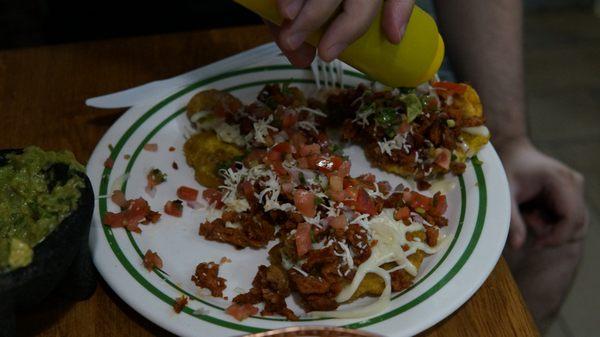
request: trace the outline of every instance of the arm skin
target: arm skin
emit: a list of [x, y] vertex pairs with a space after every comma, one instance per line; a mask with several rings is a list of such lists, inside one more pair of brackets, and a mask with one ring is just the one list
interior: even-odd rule
[[445, 39], [450, 60], [460, 80], [470, 82], [481, 96], [488, 125], [493, 135], [492, 141], [497, 149], [506, 169], [512, 196], [511, 226], [509, 240], [511, 247], [519, 249], [523, 246], [528, 235], [532, 236], [537, 246], [555, 246], [579, 239], [584, 234], [588, 219], [583, 193], [584, 182], [582, 175], [556, 160], [543, 154], [533, 146], [527, 135], [525, 117], [525, 97], [522, 46], [522, 0], [498, 0], [492, 1], [470, 0], [436, 0], [436, 6], [440, 22], [440, 28]]
[[[587, 224], [587, 213], [583, 196], [583, 176], [563, 164], [537, 150], [527, 137], [525, 118], [525, 95], [523, 75], [522, 42], [522, 0], [496, 0], [492, 1], [472, 0], [436, 0], [440, 21], [440, 26], [448, 47], [448, 53], [461, 80], [470, 82], [480, 94], [486, 111], [487, 123], [493, 133], [493, 142], [498, 150], [507, 173], [512, 196], [511, 225], [509, 241], [513, 248], [521, 248], [529, 235], [537, 245], [550, 246], [560, 245], [581, 238]], [[338, 6], [342, 6], [341, 14], [336, 17], [319, 43], [319, 56], [325, 60], [332, 60], [350, 43], [363, 34], [372, 20], [381, 0], [330, 0], [326, 1], [308, 0], [277, 0], [278, 8], [287, 21], [280, 29], [271, 25], [272, 30], [278, 44], [293, 64], [300, 67], [307, 67], [315, 56], [316, 49], [302, 42], [305, 37], [320, 26]], [[382, 28], [390, 42], [399, 43], [415, 0], [385, 0]]]
[[439, 24], [446, 43], [448, 54], [454, 69], [461, 80], [470, 82], [477, 90], [485, 105], [487, 124], [494, 136], [494, 145], [500, 147], [513, 139], [526, 137], [525, 107], [522, 47], [522, 8], [520, 0], [499, 0], [491, 1], [469, 0], [458, 0], [450, 1], [438, 0], [435, 5], [439, 15]]

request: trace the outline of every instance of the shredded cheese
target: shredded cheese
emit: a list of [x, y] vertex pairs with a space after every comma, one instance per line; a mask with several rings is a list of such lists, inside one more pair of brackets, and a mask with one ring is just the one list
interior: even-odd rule
[[392, 140], [383, 139], [385, 140], [378, 142], [379, 148], [382, 154], [386, 154], [391, 157], [393, 150], [402, 150], [407, 154], [410, 152], [411, 146], [406, 143], [406, 139], [407, 133], [397, 133]]
[[297, 271], [302, 275], [305, 277], [308, 277], [308, 273], [307, 273], [297, 266], [294, 266], [291, 268]]
[[359, 109], [360, 110], [356, 112], [356, 117], [354, 118], [352, 122], [357, 124], [361, 126], [368, 126], [369, 124], [368, 117], [374, 114], [376, 110], [372, 108], [368, 108], [363, 110]]
[[327, 115], [325, 113], [318, 109], [314, 109], [307, 107], [302, 107], [301, 106], [300, 111], [305, 111], [315, 115], [323, 117], [327, 117]]
[[240, 128], [238, 124], [230, 124], [223, 122], [214, 126], [214, 130], [217, 135], [222, 141], [240, 146], [244, 146], [246, 143], [246, 141], [240, 132]]
[[270, 124], [273, 120], [273, 115], [269, 115], [269, 117], [265, 119], [261, 119], [256, 121], [253, 125], [254, 133], [254, 138], [257, 143], [262, 144], [266, 144], [266, 138], [269, 134], [270, 130], [274, 131], [278, 131], [278, 129]]
[[298, 121], [296, 124], [296, 125], [299, 129], [303, 129], [308, 131], [312, 131], [316, 133], [318, 133], [318, 130], [314, 121], [304, 120], [302, 121]]

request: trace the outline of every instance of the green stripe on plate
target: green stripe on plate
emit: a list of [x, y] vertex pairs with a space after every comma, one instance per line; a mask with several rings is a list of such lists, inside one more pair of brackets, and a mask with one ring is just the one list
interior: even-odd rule
[[[480, 166], [474, 166], [479, 187], [480, 201], [475, 231], [467, 248], [459, 260], [448, 273], [434, 286], [412, 301], [391, 311], [367, 320], [346, 325], [351, 328], [360, 328], [380, 322], [406, 311], [424, 301], [435, 293], [451, 280], [467, 261], [476, 245], [481, 233], [485, 217], [486, 199], [485, 178]], [[116, 144], [111, 154], [111, 159], [116, 160], [125, 144], [134, 132], [153, 115], [174, 100], [202, 86], [222, 79], [255, 72], [295, 69], [291, 66], [285, 65], [270, 66], [250, 68], [221, 74], [195, 83], [168, 97], [143, 114], [123, 135]], [[127, 259], [117, 242], [111, 228], [104, 226], [104, 232], [107, 240], [116, 257], [137, 282], [161, 300], [171, 306], [176, 301], [155, 287], [141, 275], [137, 271]], [[459, 177], [461, 189], [461, 209], [459, 222], [454, 239], [445, 254], [429, 273], [410, 288], [400, 294], [395, 296], [394, 299], [412, 289], [428, 277], [439, 267], [449, 254], [456, 242], [463, 225], [466, 205], [466, 196], [463, 178]], [[196, 318], [227, 328], [248, 332], [264, 331], [266, 329], [226, 321], [206, 315], [194, 315], [192, 308], [186, 307], [183, 311]], [[132, 156], [126, 168], [125, 173], [129, 173], [145, 144], [163, 127], [185, 111], [181, 108], [163, 121], [145, 137]], [[285, 79], [272, 79], [247, 83], [231, 87], [224, 90], [231, 91], [271, 83], [314, 83], [314, 80], [287, 78]], [[173, 283], [166, 277], [164, 272], [155, 270], [156, 274], [174, 288], [190, 297], [215, 309], [224, 310], [224, 309], [202, 300], [188, 293]], [[100, 195], [106, 195], [108, 187], [109, 176], [113, 169], [105, 168], [103, 174], [99, 190]], [[100, 199], [99, 204], [100, 217], [103, 218], [107, 208], [106, 199]], [[142, 257], [142, 253], [130, 232], [126, 232], [130, 241], [138, 255]], [[355, 77], [365, 79], [364, 75], [349, 71], [344, 71], [345, 74]], [[285, 319], [254, 317], [260, 319], [284, 321]], [[125, 191], [127, 181], [121, 187]]]

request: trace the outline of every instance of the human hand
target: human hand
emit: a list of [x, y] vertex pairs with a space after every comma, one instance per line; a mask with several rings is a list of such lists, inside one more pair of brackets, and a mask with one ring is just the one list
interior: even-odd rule
[[588, 215], [584, 198], [584, 179], [582, 175], [553, 158], [542, 153], [537, 149], [526, 139], [520, 139], [499, 147], [499, 152], [505, 167], [511, 191], [511, 222], [509, 236], [509, 243], [512, 248], [520, 249], [526, 240], [529, 231], [535, 236], [534, 241], [536, 246], [556, 246], [582, 237], [588, 222]]
[[[349, 45], [365, 33], [378, 13], [382, 0], [277, 0], [278, 9], [284, 20], [282, 27], [278, 27], [268, 23], [278, 45], [291, 63], [299, 67], [307, 67], [313, 60], [317, 49], [321, 59], [328, 62], [334, 59]], [[382, 28], [389, 41], [396, 44], [401, 40], [412, 11], [415, 0], [385, 0], [382, 15]], [[316, 48], [304, 42], [307, 37], [326, 23], [341, 4], [342, 9], [331, 21]]]

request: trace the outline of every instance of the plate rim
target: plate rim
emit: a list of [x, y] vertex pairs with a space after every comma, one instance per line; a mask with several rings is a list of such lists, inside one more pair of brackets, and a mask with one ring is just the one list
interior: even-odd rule
[[[487, 209], [487, 193], [485, 175], [480, 165], [472, 165], [479, 185], [479, 205], [476, 207], [477, 211], [477, 217], [474, 232], [469, 239], [469, 243], [466, 249], [460, 254], [460, 258], [455, 263], [451, 270], [439, 281], [416, 298], [398, 308], [386, 312], [370, 319], [352, 323], [346, 326], [352, 328], [360, 328], [382, 322], [403, 312], [411, 308], [394, 312], [414, 302], [424, 296], [426, 297], [414, 304], [414, 306], [434, 295], [437, 291], [445, 286], [461, 269], [468, 260], [475, 249], [485, 225]], [[146, 111], [128, 128], [121, 135], [117, 135], [119, 141], [111, 152], [111, 159], [116, 160], [120, 154], [120, 150], [127, 142], [127, 135], [131, 136], [139, 126], [143, 125], [149, 118], [174, 100], [204, 85], [223, 79], [249, 73], [255, 72], [277, 70], [299, 70], [289, 65], [269, 65], [265, 66], [245, 68], [240, 70], [226, 71], [214, 76], [197, 81], [172, 94], [161, 100]], [[221, 322], [213, 322], [209, 319], [203, 319], [206, 321], [227, 328], [245, 332], [251, 332], [264, 331], [264, 329], [235, 323], [228, 321], [224, 321], [218, 318], [213, 318]], [[101, 195], [106, 194], [108, 184], [110, 169], [104, 168], [102, 175], [99, 193]], [[99, 148], [115, 125], [119, 124], [122, 120], [132, 109], [130, 109], [120, 117], [106, 133], [95, 149], [92, 156], [97, 155]], [[151, 138], [154, 133], [149, 132], [136, 150], [127, 166], [130, 169], [133, 165], [134, 159], [139, 153], [141, 146]], [[152, 131], [156, 131], [180, 114], [182, 109], [179, 109], [168, 117], [160, 122]], [[234, 90], [249, 86], [253, 86], [266, 83], [273, 83], [273, 80], [250, 82], [228, 88], [230, 90]], [[463, 219], [466, 206], [463, 197], [465, 193], [464, 186], [461, 189], [461, 218]], [[131, 265], [129, 269], [124, 265], [122, 265], [130, 274], [135, 280], [147, 290], [157, 296], [153, 291], [149, 289], [133, 275], [131, 274], [131, 270], [135, 270]], [[365, 75], [345, 69], [344, 73], [356, 77], [365, 79]], [[307, 82], [314, 83], [314, 80], [304, 80], [291, 78], [286, 80], [292, 82]], [[437, 267], [442, 264], [444, 257], [439, 262], [425, 277], [420, 279], [421, 281], [434, 272]], [[454, 308], [451, 312], [455, 310], [478, 289], [481, 283], [469, 295]], [[106, 238], [109, 238], [107, 232], [113, 230], [102, 225]], [[94, 255], [94, 261], [100, 271], [102, 272], [98, 262], [95, 261], [101, 257]], [[94, 162], [90, 160], [88, 167], [88, 172], [92, 171], [96, 167], [89, 167]], [[488, 277], [489, 271], [482, 276], [481, 284]], [[171, 306], [173, 299], [169, 298], [170, 302], [158, 297]], [[106, 207], [99, 209], [99, 215], [106, 211]], [[102, 273], [113, 289], [115, 288], [105, 275]], [[129, 305], [133, 307], [139, 312], [138, 308], [127, 301]], [[463, 177], [459, 177], [459, 181], [464, 185]], [[106, 199], [99, 201], [106, 206]], [[144, 315], [153, 321], [158, 322], [154, 318]], [[436, 323], [444, 317], [435, 320], [431, 325]], [[111, 250], [116, 254], [113, 249], [113, 245], [109, 243]], [[378, 320], [376, 319], [381, 316], [389, 316]], [[402, 292], [393, 297], [396, 298], [405, 292]], [[192, 317], [201, 318], [188, 312]], [[459, 264], [461, 265], [452, 273], [452, 271]], [[450, 253], [450, 247], [445, 254], [446, 255]], [[497, 156], [490, 144], [493, 154]], [[435, 288], [431, 294], [425, 295]], [[95, 231], [89, 235], [95, 235]], [[118, 256], [119, 262], [123, 263]], [[452, 274], [448, 279], [445, 277]], [[462, 226], [462, 222], [457, 226]], [[132, 233], [127, 233], [130, 237]], [[124, 297], [119, 293], [119, 297]], [[508, 226], [505, 231], [508, 232]], [[123, 256], [126, 261], [127, 257]], [[167, 329], [171, 330], [168, 326]]]

